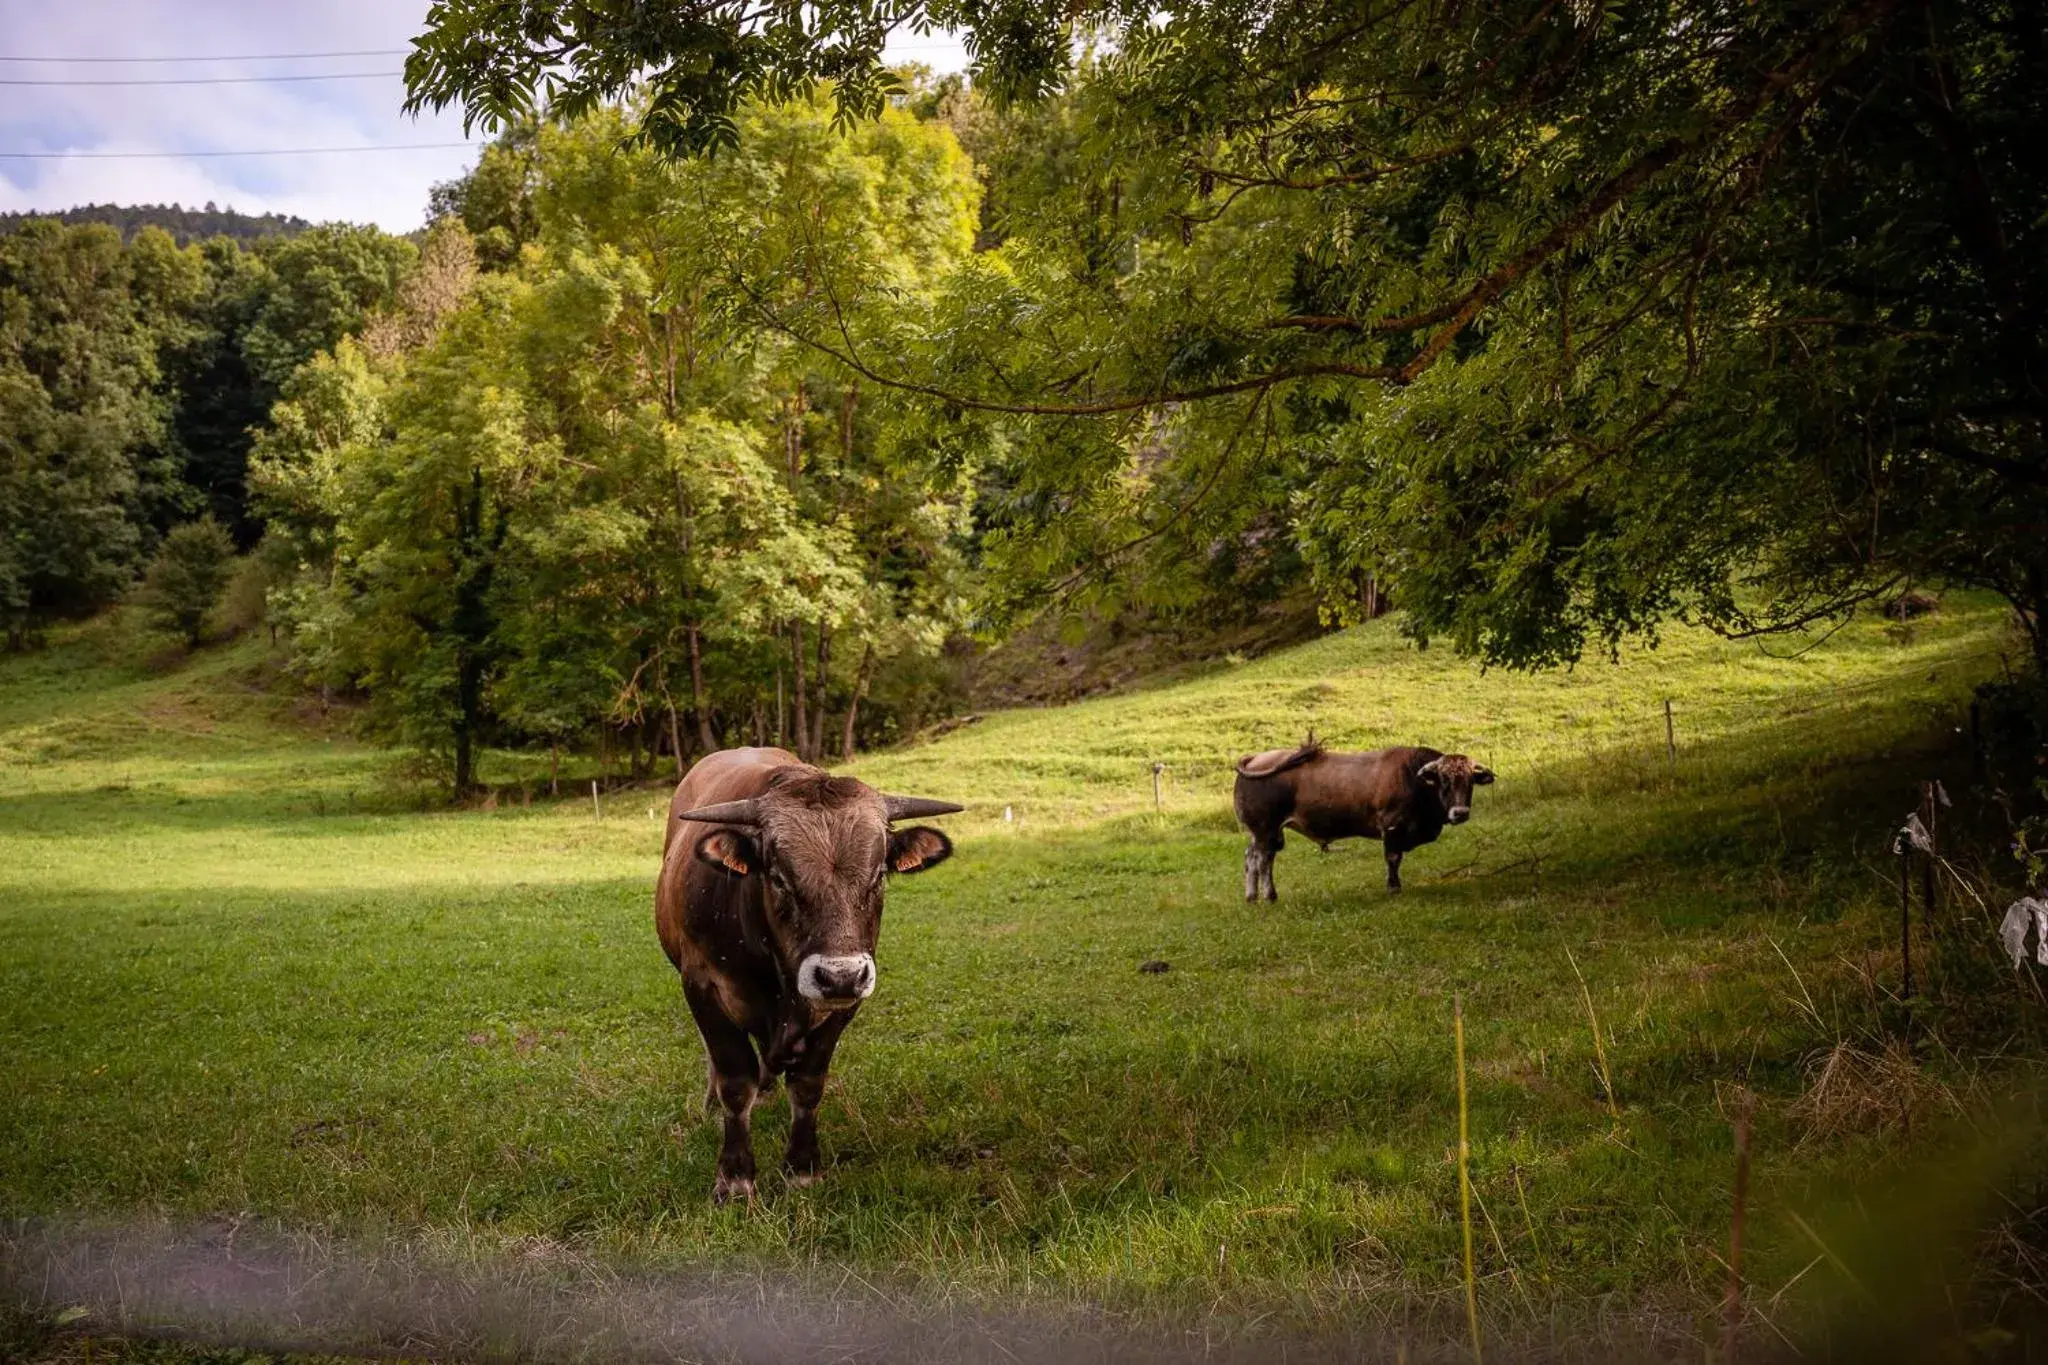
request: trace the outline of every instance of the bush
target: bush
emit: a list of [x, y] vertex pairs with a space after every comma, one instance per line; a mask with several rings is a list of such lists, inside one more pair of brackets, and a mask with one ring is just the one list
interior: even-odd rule
[[166, 537], [147, 568], [139, 601], [151, 626], [176, 635], [188, 646], [199, 644], [206, 619], [220, 597], [234, 565], [234, 545], [227, 531], [210, 517], [176, 526]]
[[269, 602], [273, 590], [291, 581], [298, 568], [294, 548], [276, 536], [266, 535], [254, 550], [234, 561], [221, 598], [206, 627], [213, 638], [225, 640], [236, 638], [270, 622], [273, 644], [277, 639], [279, 621], [273, 620]]

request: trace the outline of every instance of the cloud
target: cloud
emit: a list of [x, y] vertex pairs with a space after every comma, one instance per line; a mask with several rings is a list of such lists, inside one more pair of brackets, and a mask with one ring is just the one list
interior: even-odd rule
[[[404, 84], [394, 75], [374, 79], [221, 85], [0, 87], [0, 151], [174, 152], [329, 147], [462, 141], [460, 118], [452, 113], [412, 120], [400, 112]], [[216, 204], [252, 211], [371, 222], [398, 232], [423, 222], [429, 188], [473, 165], [476, 152], [459, 147], [433, 151], [393, 151], [259, 158], [0, 160], [0, 209], [58, 209], [89, 202]], [[346, 6], [273, 5], [259, 0], [102, 0], [98, 3], [53, 5], [40, 0], [0, 0], [0, 25], [9, 55], [149, 56], [291, 53], [405, 48], [423, 21], [427, 0], [357, 0]], [[402, 56], [305, 61], [55, 65], [0, 63], [0, 73], [12, 79], [110, 80], [148, 77], [237, 76], [399, 70]]]
[[[172, 86], [0, 86], [0, 152], [167, 152], [372, 147], [465, 141], [458, 111], [410, 118], [401, 113], [403, 80], [387, 75], [370, 79]], [[423, 223], [431, 186], [464, 173], [478, 155], [472, 147], [263, 157], [0, 160], [0, 210], [56, 210], [93, 202], [215, 204], [251, 212], [279, 212], [321, 221], [371, 222], [391, 231], [409, 231]], [[406, 48], [423, 25], [429, 0], [353, 0], [347, 5], [274, 4], [267, 0], [105, 0], [61, 4], [39, 0], [0, 0], [5, 54], [102, 57], [229, 56]], [[395, 55], [301, 61], [54, 65], [0, 62], [0, 77], [19, 80], [103, 80], [205, 76], [268, 76], [339, 72], [398, 72], [404, 59]], [[965, 67], [964, 49], [945, 35], [902, 35], [888, 53], [945, 71]]]

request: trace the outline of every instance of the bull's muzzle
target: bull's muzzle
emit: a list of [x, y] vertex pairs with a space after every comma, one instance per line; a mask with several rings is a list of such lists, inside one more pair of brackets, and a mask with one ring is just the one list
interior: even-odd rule
[[1470, 807], [1460, 806], [1449, 808], [1447, 815], [1450, 824], [1461, 824], [1467, 821], [1470, 815]]
[[802, 960], [797, 977], [798, 992], [810, 1001], [827, 1008], [847, 1008], [872, 995], [877, 979], [877, 969], [872, 955], [864, 954], [830, 955], [813, 954]]

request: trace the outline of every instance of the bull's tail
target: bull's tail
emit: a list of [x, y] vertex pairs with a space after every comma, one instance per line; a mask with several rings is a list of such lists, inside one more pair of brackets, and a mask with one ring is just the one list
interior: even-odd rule
[[1302, 745], [1289, 749], [1278, 749], [1243, 757], [1236, 763], [1236, 771], [1241, 777], [1250, 778], [1270, 777], [1298, 767], [1324, 753], [1324, 746], [1311, 733]]

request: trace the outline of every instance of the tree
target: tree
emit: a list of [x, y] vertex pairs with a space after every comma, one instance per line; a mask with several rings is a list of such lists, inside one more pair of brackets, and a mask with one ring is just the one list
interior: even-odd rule
[[461, 178], [432, 187], [428, 214], [431, 221], [459, 220], [473, 239], [477, 261], [487, 269], [506, 269], [516, 261], [522, 247], [536, 236], [537, 226], [533, 199], [537, 172], [538, 121], [528, 119], [512, 127], [484, 147], [475, 168]]
[[417, 258], [400, 283], [390, 304], [374, 313], [360, 333], [363, 346], [373, 355], [389, 355], [419, 350], [433, 340], [443, 323], [463, 304], [476, 283], [478, 260], [474, 239], [458, 219], [442, 219], [428, 227]]
[[430, 753], [444, 755], [458, 796], [474, 789], [478, 748], [488, 737], [487, 689], [503, 654], [498, 632], [503, 613], [500, 577], [516, 521], [530, 509], [558, 451], [532, 430], [521, 393], [501, 381], [512, 368], [508, 345], [517, 287], [483, 289], [474, 304], [460, 312], [428, 351], [413, 359], [389, 403], [393, 439], [339, 444], [342, 461], [326, 488], [334, 524], [336, 570], [331, 589], [342, 609], [337, 659], [369, 692], [386, 732]]
[[1065, 87], [1063, 174], [1011, 182], [1002, 252], [960, 273], [923, 325], [885, 338], [782, 307], [762, 316], [875, 384], [922, 395], [984, 450], [1013, 449], [995, 552], [1041, 584], [1093, 578], [1198, 535], [1220, 505], [1283, 515], [1334, 615], [1349, 612], [1362, 574], [1390, 580], [1413, 629], [1509, 664], [1548, 664], [1648, 633], [1674, 613], [1737, 634], [1802, 627], [1919, 576], [2002, 591], [2048, 668], [2048, 543], [2038, 512], [2048, 481], [2048, 410], [2038, 316], [2048, 293], [2047, 47], [2029, 10], [1992, 1], [1714, 0], [1702, 4], [1393, 6], [1302, 0], [1258, 12], [1213, 0], [1173, 8], [822, 4], [797, 23], [747, 26], [726, 5], [632, 16], [574, 2], [518, 14], [484, 0], [440, 0], [407, 73], [415, 106], [457, 104], [486, 124], [525, 112], [542, 80], [570, 108], [648, 82], [638, 137], [670, 154], [735, 140], [744, 98], [830, 78], [843, 116], [872, 113], [887, 85], [879, 39], [895, 25], [953, 24], [968, 31], [978, 84], [1000, 100]]
[[112, 227], [67, 227], [41, 220], [0, 237], [0, 606], [11, 647], [20, 648], [49, 620], [90, 611], [118, 597], [136, 569], [152, 518], [178, 499], [177, 480], [162, 450], [164, 404], [158, 392], [157, 341], [133, 291], [132, 261]]
[[438, 225], [392, 309], [373, 318], [361, 343], [346, 341], [295, 371], [256, 446], [250, 480], [273, 533], [298, 548], [305, 570], [274, 597], [307, 673], [367, 692], [378, 725], [441, 760], [458, 793], [473, 789], [486, 745], [619, 746], [643, 774], [664, 746], [680, 766], [689, 748], [776, 738], [817, 756], [848, 744], [877, 670], [936, 647], [961, 614], [964, 568], [960, 547], [971, 473], [946, 461], [891, 395], [865, 399], [855, 377], [751, 316], [751, 295], [733, 284], [736, 254], [752, 262], [750, 288], [786, 310], [844, 317], [852, 330], [889, 329], [888, 309], [928, 295], [972, 243], [976, 189], [966, 160], [944, 128], [898, 113], [871, 127], [837, 131], [822, 102], [747, 108], [752, 153], [673, 167], [644, 150], [618, 150], [625, 123], [615, 112], [538, 128], [531, 142], [533, 237], [510, 270], [469, 274], [461, 224]]
[[296, 216], [273, 214], [253, 215], [215, 209], [186, 209], [177, 204], [124, 206], [109, 203], [80, 206], [55, 213], [0, 212], [0, 233], [36, 218], [51, 218], [68, 225], [104, 222], [120, 231], [124, 239], [132, 240], [141, 230], [152, 227], [164, 231], [181, 247], [217, 238], [249, 243], [273, 235], [287, 235], [310, 228], [313, 224]]
[[329, 223], [286, 238], [267, 239], [259, 245], [257, 258], [264, 267], [247, 329], [239, 341], [253, 377], [274, 395], [299, 365], [363, 328], [372, 313], [393, 301], [417, 254], [412, 244], [372, 228]]
[[198, 646], [206, 620], [218, 602], [233, 568], [235, 546], [229, 534], [209, 516], [179, 525], [168, 532], [149, 565], [141, 586], [140, 603], [150, 624], [177, 636], [188, 646]]

